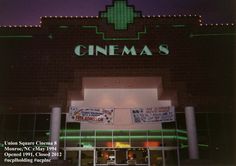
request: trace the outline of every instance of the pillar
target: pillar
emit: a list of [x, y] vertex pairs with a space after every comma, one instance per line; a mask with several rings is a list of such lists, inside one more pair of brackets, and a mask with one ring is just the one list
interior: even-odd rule
[[[53, 144], [51, 147], [51, 152], [53, 152], [58, 153], [59, 151], [59, 139], [60, 133], [61, 117], [61, 108], [59, 107], [53, 107], [52, 109], [50, 121], [50, 142], [54, 143]], [[51, 159], [53, 160], [57, 160], [58, 158], [58, 156], [54, 156], [52, 157], [51, 155]]]
[[194, 107], [190, 106], [186, 106], [188, 107], [185, 107], [185, 111], [186, 125], [187, 130], [188, 142], [189, 158], [192, 159], [199, 159], [198, 143], [197, 136], [196, 123], [195, 116]]

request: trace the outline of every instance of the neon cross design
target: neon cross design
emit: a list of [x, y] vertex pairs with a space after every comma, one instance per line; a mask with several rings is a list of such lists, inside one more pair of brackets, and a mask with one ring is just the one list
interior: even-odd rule
[[141, 12], [135, 10], [134, 6], [128, 4], [127, 0], [114, 0], [112, 6], [108, 6], [106, 7], [106, 11], [100, 12], [100, 17], [103, 18], [107, 18], [107, 22], [114, 25], [115, 30], [127, 30], [128, 26], [128, 24], [130, 24], [134, 23], [134, 19], [137, 17], [141, 17]]

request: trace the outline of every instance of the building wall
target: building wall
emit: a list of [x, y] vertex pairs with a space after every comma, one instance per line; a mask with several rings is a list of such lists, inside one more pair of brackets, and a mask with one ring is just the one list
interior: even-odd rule
[[[135, 23], [127, 31], [122, 33], [123, 36], [133, 37], [137, 36], [137, 32], [142, 32], [146, 27], [146, 33], [139, 36], [139, 40], [133, 40], [113, 41], [105, 40], [101, 34], [97, 34], [95, 29], [84, 28], [85, 25], [90, 25], [97, 26], [102, 33], [104, 31], [106, 37], [110, 35], [118, 35], [104, 20], [97, 18], [89, 18], [85, 19], [79, 18], [66, 19], [50, 18], [43, 18], [41, 27], [25, 28], [7, 28], [1, 27], [0, 32], [1, 36], [0, 40], [1, 62], [1, 72], [2, 78], [0, 88], [1, 107], [5, 110], [12, 110], [19, 111], [19, 107], [29, 111], [36, 107], [45, 110], [49, 105], [58, 104], [65, 106], [69, 104], [72, 99], [79, 99], [83, 97], [82, 78], [93, 76], [93, 77], [110, 76], [108, 77], [157, 76], [162, 77], [162, 82], [164, 90], [163, 98], [167, 96], [172, 96], [174, 90], [177, 94], [177, 105], [180, 109], [186, 105], [192, 105], [199, 107], [199, 111], [223, 110], [232, 111], [233, 85], [233, 59], [235, 43], [233, 35], [227, 35], [235, 32], [235, 26], [209, 27], [200, 26], [198, 17], [194, 17], [166, 18], [138, 18]], [[156, 50], [157, 46], [163, 43], [168, 44], [170, 51], [169, 56], [163, 56], [154, 51], [154, 55], [150, 57], [144, 56], [119, 56], [109, 57], [105, 56], [83, 57], [79, 57], [75, 55], [74, 50], [77, 45], [81, 43], [85, 45], [91, 44], [103, 46], [111, 44], [122, 46], [134, 46], [140, 51], [144, 45], [148, 45], [151, 50]], [[73, 97], [72, 92], [80, 95]], [[68, 28], [60, 28], [65, 24]], [[180, 27], [174, 25], [184, 25]], [[133, 33], [129, 30], [133, 28]]]
[[[199, 139], [200, 143], [205, 143], [209, 145], [204, 157], [226, 163], [232, 161], [233, 139], [233, 134], [235, 130], [232, 126], [232, 113], [236, 111], [233, 102], [235, 95], [233, 90], [235, 83], [233, 77], [235, 73], [234, 67], [235, 45], [235, 26], [200, 26], [199, 17], [144, 17], [136, 19], [135, 23], [128, 30], [121, 34], [115, 33], [111, 25], [107, 25], [106, 20], [98, 18], [43, 18], [41, 27], [12, 27], [0, 27], [0, 111], [4, 113], [21, 112], [49, 112], [52, 105], [62, 105], [63, 111], [68, 112], [68, 107], [72, 100], [83, 100], [84, 89], [82, 81], [84, 77], [162, 77], [163, 94], [159, 96], [161, 100], [169, 100], [173, 96], [177, 97], [176, 111], [181, 113], [186, 105], [194, 106], [197, 114], [202, 113], [204, 114], [196, 118], [200, 120], [209, 119], [202, 128], [201, 123], [197, 123]], [[112, 57], [102, 56], [90, 56], [79, 57], [74, 54], [75, 46], [82, 43], [86, 45], [90, 44], [102, 46], [112, 44], [121, 46], [125, 45], [130, 46], [134, 45], [140, 50], [145, 43], [154, 51], [158, 44], [167, 43], [170, 50], [169, 56], [162, 56], [158, 52], [154, 52], [154, 56], [116, 56]], [[104, 36], [91, 29], [83, 28], [87, 26], [97, 26], [101, 32], [106, 32], [105, 36], [119, 36], [137, 37], [137, 32], [142, 32], [146, 27], [147, 33], [140, 35], [139, 40], [108, 41], [103, 39]], [[15, 131], [10, 128], [18, 125], [6, 125], [7, 132], [2, 126], [2, 139], [8, 138], [15, 138]], [[24, 138], [24, 133], [19, 133], [22, 138]], [[210, 132], [201, 130], [209, 128]], [[66, 25], [67, 29], [60, 27]]]

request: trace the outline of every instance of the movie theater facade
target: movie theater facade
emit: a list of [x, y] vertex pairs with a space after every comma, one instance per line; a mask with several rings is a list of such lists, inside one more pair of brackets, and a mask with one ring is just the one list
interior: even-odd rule
[[74, 166], [92, 165], [178, 165], [182, 159], [200, 159], [215, 160], [219, 162], [230, 163], [233, 158], [232, 150], [233, 136], [232, 122], [233, 104], [233, 69], [235, 28], [234, 24], [220, 24], [208, 25], [201, 23], [201, 17], [197, 15], [144, 16], [126, 1], [122, 0], [116, 0], [96, 17], [70, 17], [58, 16], [42, 17], [40, 25], [36, 26], [0, 26], [0, 72], [1, 76], [0, 89], [0, 131], [1, 143], [5, 140], [37, 141], [55, 141], [59, 143], [56, 147], [60, 155], [54, 159], [66, 160]]

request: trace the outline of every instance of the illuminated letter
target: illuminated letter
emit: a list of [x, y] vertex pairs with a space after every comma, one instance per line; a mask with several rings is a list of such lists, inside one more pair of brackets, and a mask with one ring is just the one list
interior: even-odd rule
[[169, 49], [167, 44], [161, 44], [159, 47], [159, 54], [162, 55], [168, 55], [169, 53]]
[[139, 54], [141, 55], [145, 55], [152, 56], [152, 52], [150, 50], [147, 46], [148, 45], [145, 45], [141, 53]]
[[93, 54], [94, 56], [94, 45], [89, 45], [88, 48], [88, 55], [92, 56]]
[[131, 54], [132, 55], [137, 55], [136, 51], [134, 46], [133, 46], [129, 49], [130, 48], [126, 48], [128, 47], [126, 46], [125, 45], [122, 53], [122, 55], [126, 54], [127, 55]]
[[115, 51], [118, 50], [119, 46], [118, 48], [118, 45], [109, 45], [109, 55], [114, 56], [112, 55], [117, 55]]
[[107, 46], [104, 47], [106, 48], [99, 47], [101, 46], [96, 46], [96, 54], [97, 56], [99, 52], [100, 53], [104, 55], [107, 55]]
[[87, 49], [86, 48], [84, 45], [79, 45], [77, 46], [76, 46], [74, 51], [76, 55], [81, 56], [85, 55], [87, 53], [85, 52], [81, 53], [81, 48]]

